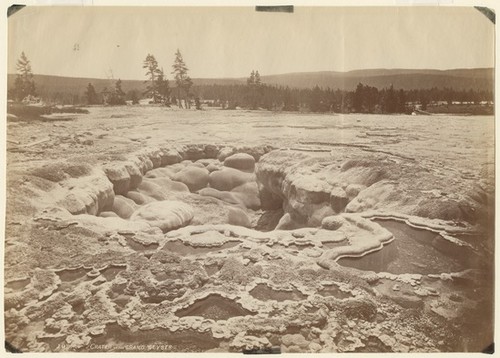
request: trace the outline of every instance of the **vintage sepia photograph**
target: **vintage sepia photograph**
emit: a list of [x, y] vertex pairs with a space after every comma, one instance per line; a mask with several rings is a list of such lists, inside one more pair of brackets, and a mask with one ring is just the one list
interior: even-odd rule
[[164, 353], [385, 353], [494, 352], [495, 265], [495, 9], [474, 6], [261, 6], [257, 4], [240, 6], [9, 6], [7, 10], [6, 144], [3, 310], [5, 352]]

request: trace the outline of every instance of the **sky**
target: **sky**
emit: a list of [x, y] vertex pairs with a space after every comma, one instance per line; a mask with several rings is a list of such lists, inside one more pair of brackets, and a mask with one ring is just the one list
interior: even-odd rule
[[494, 25], [482, 14], [471, 7], [295, 7], [294, 13], [257, 13], [253, 7], [81, 7], [29, 6], [8, 18], [8, 73], [16, 73], [15, 64], [23, 50], [27, 56], [36, 74], [97, 78], [145, 79], [145, 71], [141, 66], [148, 53], [153, 54], [170, 79], [175, 50], [180, 50], [193, 78], [214, 78], [247, 77], [252, 70], [257, 70], [263, 75], [297, 72], [322, 71], [344, 71], [379, 68], [440, 69], [494, 67]]

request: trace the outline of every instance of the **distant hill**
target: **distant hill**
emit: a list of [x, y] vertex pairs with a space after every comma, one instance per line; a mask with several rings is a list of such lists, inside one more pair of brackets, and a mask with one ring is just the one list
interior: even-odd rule
[[[38, 95], [44, 98], [56, 99], [56, 98], [68, 100], [73, 95], [83, 96], [89, 83], [92, 83], [95, 89], [98, 93], [104, 90], [105, 88], [110, 89], [114, 88], [116, 79], [79, 78], [73, 77], [67, 77], [47, 75], [39, 75], [35, 74], [34, 79]], [[246, 83], [246, 79], [194, 79], [194, 85], [227, 84], [233, 84]], [[122, 80], [122, 88], [125, 93], [132, 90], [136, 90], [141, 93], [145, 91], [148, 84], [143, 80]], [[13, 87], [16, 76], [15, 74], [8, 74], [8, 88]], [[173, 87], [173, 81], [170, 81], [170, 86]]]
[[[262, 83], [300, 88], [311, 88], [317, 85], [324, 88], [354, 90], [359, 82], [381, 89], [392, 85], [397, 89], [426, 89], [434, 87], [441, 88], [448, 87], [458, 90], [466, 90], [473, 89], [477, 91], [487, 90], [493, 92], [494, 84], [494, 68], [480, 68], [478, 69], [427, 70], [395, 69], [380, 69], [358, 70], [346, 72], [336, 72], [332, 71], [316, 72], [293, 73], [262, 76]], [[88, 84], [92, 83], [98, 93], [106, 87], [109, 89], [113, 88], [115, 80], [103, 79], [81, 78], [64, 77], [47, 75], [34, 75], [38, 94], [45, 98], [65, 97], [75, 95], [82, 96]], [[219, 85], [246, 84], [246, 78], [230, 78], [222, 79], [198, 78], [193, 80], [195, 86], [215, 84]], [[134, 89], [143, 92], [148, 84], [142, 80], [122, 80], [122, 88], [126, 92]], [[8, 74], [8, 89], [14, 85], [15, 74]]]
[[434, 87], [441, 88], [448, 87], [458, 90], [466, 90], [470, 89], [479, 90], [493, 90], [494, 84], [494, 69], [490, 68], [478, 69], [430, 70], [386, 69], [360, 70], [345, 72], [323, 72], [295, 73], [276, 75], [262, 76], [262, 80], [266, 83], [301, 88], [309, 88], [317, 85], [324, 88], [328, 87], [336, 89], [354, 90], [358, 83], [376, 87], [380, 89], [388, 87], [392, 84], [394, 88], [407, 90], [416, 89], [426, 89]]
[[[39, 75], [35, 74], [34, 79], [36, 86], [37, 93], [44, 98], [53, 98], [59, 96], [64, 97], [74, 95], [82, 96], [86, 90], [89, 83], [92, 83], [97, 92], [101, 92], [105, 88], [112, 89], [115, 85], [115, 80], [88, 78], [80, 78], [45, 75]], [[140, 91], [144, 91], [147, 85], [144, 81], [136, 80], [122, 80], [122, 88], [125, 92], [136, 89]], [[8, 74], [8, 88], [11, 88], [14, 84], [16, 75], [12, 74]]]

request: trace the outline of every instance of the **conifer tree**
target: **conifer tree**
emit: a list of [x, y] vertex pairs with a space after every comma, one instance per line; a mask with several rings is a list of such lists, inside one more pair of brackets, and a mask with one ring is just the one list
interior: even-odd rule
[[143, 64], [143, 68], [147, 69], [146, 75], [148, 78], [147, 82], [151, 83], [147, 88], [144, 94], [150, 94], [152, 97], [154, 103], [158, 103], [159, 99], [157, 81], [160, 71], [158, 67], [158, 62], [152, 54], [148, 54]]
[[115, 104], [120, 105], [125, 104], [125, 94], [123, 90], [122, 89], [122, 83], [121, 79], [118, 79], [115, 84], [115, 90], [112, 96], [112, 103], [110, 104]]
[[165, 104], [165, 105], [169, 105], [170, 101], [169, 99], [170, 95], [169, 81], [165, 78], [163, 69], [160, 69], [158, 73], [157, 83], [158, 93], [159, 93], [161, 102]]
[[247, 78], [248, 97], [248, 104], [251, 109], [257, 109], [261, 101], [262, 93], [262, 85], [260, 75], [258, 71], [252, 70], [249, 78]]
[[99, 103], [98, 102], [98, 97], [94, 87], [92, 84], [93, 83], [89, 83], [86, 90], [85, 95], [85, 96], [87, 100], [87, 104], [91, 105]]
[[36, 96], [35, 84], [32, 71], [30, 62], [23, 51], [16, 65], [17, 75], [14, 86], [15, 100], [22, 101], [26, 97], [30, 95], [32, 96]]
[[177, 98], [179, 102], [179, 106], [182, 107], [180, 100], [183, 97], [186, 103], [186, 107], [189, 108], [189, 100], [190, 90], [193, 84], [192, 80], [188, 75], [188, 69], [178, 48], [175, 55], [174, 64], [172, 65], [174, 78], [176, 84], [177, 92]]

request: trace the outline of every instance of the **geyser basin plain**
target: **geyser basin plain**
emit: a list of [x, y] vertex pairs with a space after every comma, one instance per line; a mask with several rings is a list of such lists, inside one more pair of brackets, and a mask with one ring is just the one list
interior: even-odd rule
[[481, 351], [491, 343], [493, 319], [493, 214], [494, 174], [492, 117], [437, 117], [279, 114], [238, 111], [177, 111], [156, 107], [94, 108], [70, 122], [9, 122], [7, 134], [20, 144], [8, 143], [8, 158], [5, 278], [5, 316], [7, 341], [23, 351], [133, 351], [135, 346], [156, 351], [191, 352], [236, 352], [280, 346], [283, 352], [404, 352]]

